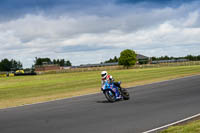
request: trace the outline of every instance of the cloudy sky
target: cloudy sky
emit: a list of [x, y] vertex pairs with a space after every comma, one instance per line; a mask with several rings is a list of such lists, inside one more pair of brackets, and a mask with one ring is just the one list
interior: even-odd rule
[[33, 63], [35, 57], [63, 58], [71, 61], [73, 65], [92, 63], [98, 63], [115, 56], [119, 56], [121, 51], [128, 48], [134, 50], [138, 53], [148, 56], [161, 56], [165, 55], [172, 56], [184, 56], [189, 54], [200, 55], [200, 3], [198, 0], [0, 0], [0, 60], [6, 58], [10, 59], [13, 58], [22, 62], [24, 67], [30, 67]]

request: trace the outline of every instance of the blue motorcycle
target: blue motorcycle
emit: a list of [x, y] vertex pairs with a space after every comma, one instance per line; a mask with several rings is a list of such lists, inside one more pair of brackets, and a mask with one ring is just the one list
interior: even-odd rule
[[127, 89], [119, 87], [117, 86], [120, 86], [121, 82], [117, 82], [113, 83], [115, 82], [109, 82], [107, 80], [102, 88], [102, 90], [105, 96], [109, 102], [114, 102], [118, 100], [124, 99], [125, 100], [129, 100], [130, 97], [128, 92]]

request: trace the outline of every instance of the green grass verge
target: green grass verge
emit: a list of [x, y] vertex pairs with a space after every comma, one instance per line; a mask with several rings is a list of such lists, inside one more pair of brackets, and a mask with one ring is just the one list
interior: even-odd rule
[[200, 133], [200, 120], [196, 121], [194, 121], [190, 123], [182, 125], [177, 126], [173, 126], [167, 129], [160, 132], [161, 133]]
[[[0, 78], [0, 108], [3, 108], [13, 106], [38, 102], [52, 100], [60, 98], [68, 97], [86, 94], [91, 93], [100, 92], [101, 79], [100, 75], [100, 71], [94, 71], [90, 72], [80, 72], [68, 73], [52, 74], [32, 76], [14, 77]], [[117, 80], [121, 80], [124, 87], [128, 87], [136, 85], [140, 85], [148, 83], [176, 78], [186, 76], [197, 74], [200, 74], [200, 65], [196, 65], [192, 66], [183, 66], [171, 67], [153, 68], [139, 69], [117, 70], [112, 70], [108, 72]]]

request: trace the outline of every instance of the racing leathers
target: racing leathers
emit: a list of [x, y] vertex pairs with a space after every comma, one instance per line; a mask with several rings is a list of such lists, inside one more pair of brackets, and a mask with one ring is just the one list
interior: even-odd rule
[[102, 78], [101, 90], [103, 88], [106, 81], [109, 81], [107, 82], [112, 83], [113, 82], [115, 86], [119, 87], [120, 90], [121, 88], [121, 87], [119, 83], [118, 82], [114, 82], [114, 80], [111, 75], [108, 75], [104, 78]]

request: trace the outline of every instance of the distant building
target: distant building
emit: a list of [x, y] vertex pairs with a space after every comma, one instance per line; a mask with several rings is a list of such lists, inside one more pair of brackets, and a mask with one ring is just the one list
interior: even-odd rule
[[171, 60], [162, 60], [152, 61], [151, 64], [155, 64], [164, 63], [168, 63], [181, 62], [186, 62], [190, 60], [186, 59], [173, 59]]
[[50, 64], [52, 65], [41, 65], [35, 66], [35, 71], [38, 72], [43, 71], [47, 71], [60, 70], [60, 66], [56, 64], [57, 65], [54, 64]]
[[93, 67], [97, 67], [110, 66], [114, 66], [118, 65], [118, 62], [113, 62], [115, 63], [107, 63], [93, 64], [82, 64], [79, 66], [74, 66], [71, 68], [84, 68]]
[[61, 66], [60, 69], [63, 70], [67, 70], [71, 68], [71, 66]]
[[138, 53], [136, 57], [137, 59], [137, 63], [140, 64], [146, 64], [150, 62], [150, 58], [146, 56], [139, 54]]

